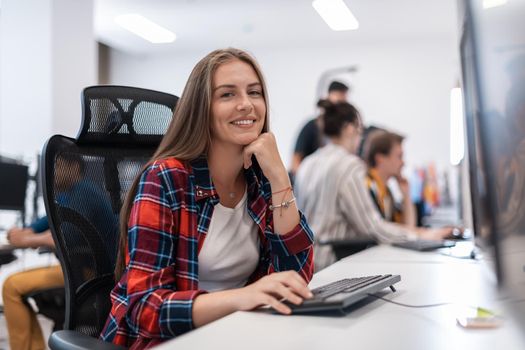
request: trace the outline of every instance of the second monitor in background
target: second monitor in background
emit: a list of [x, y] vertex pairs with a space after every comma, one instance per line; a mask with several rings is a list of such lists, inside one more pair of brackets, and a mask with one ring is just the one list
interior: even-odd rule
[[25, 204], [26, 194], [29, 176], [28, 171], [28, 166], [9, 162], [0, 162], [0, 188], [1, 192], [0, 199], [0, 210], [7, 210], [18, 211], [20, 214], [20, 220], [23, 225], [25, 222], [25, 213], [26, 215]]

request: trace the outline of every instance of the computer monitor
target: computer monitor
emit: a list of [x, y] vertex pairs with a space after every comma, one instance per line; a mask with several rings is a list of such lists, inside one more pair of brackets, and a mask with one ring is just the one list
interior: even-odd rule
[[462, 84], [466, 129], [467, 152], [470, 190], [470, 196], [472, 211], [473, 227], [477, 244], [481, 246], [485, 249], [489, 249], [493, 247], [495, 243], [491, 234], [493, 225], [490, 214], [490, 201], [488, 197], [487, 186], [487, 178], [486, 169], [484, 161], [484, 148], [481, 142], [480, 117], [481, 109], [480, 100], [480, 86], [475, 50], [475, 35], [472, 20], [466, 1], [463, 4], [464, 20], [462, 28], [460, 44], [462, 75]]
[[497, 2], [462, 0], [460, 10], [463, 25], [460, 46], [469, 160], [474, 226], [478, 243], [493, 250], [498, 283], [503, 291], [514, 299], [515, 303], [512, 308], [525, 324], [525, 103], [525, 0], [511, 0], [500, 2], [494, 7]]
[[24, 220], [26, 192], [28, 181], [28, 166], [7, 162], [0, 162], [0, 210], [13, 210], [20, 211], [22, 215], [22, 221]]

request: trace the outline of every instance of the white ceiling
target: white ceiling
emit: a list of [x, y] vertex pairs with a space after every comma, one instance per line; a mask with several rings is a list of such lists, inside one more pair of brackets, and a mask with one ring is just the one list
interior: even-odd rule
[[[456, 0], [344, 0], [359, 21], [361, 27], [355, 31], [335, 32], [330, 30], [311, 5], [312, 0], [95, 0], [95, 30], [97, 38], [100, 42], [126, 52], [145, 55], [168, 51], [183, 51], [232, 46], [244, 48], [263, 47], [283, 48], [288, 47], [329, 47], [359, 43], [372, 43], [422, 38], [426, 39], [440, 37], [455, 41], [457, 29]], [[152, 44], [120, 28], [114, 21], [115, 16], [128, 13], [138, 13], [176, 33], [178, 40], [169, 44]]]

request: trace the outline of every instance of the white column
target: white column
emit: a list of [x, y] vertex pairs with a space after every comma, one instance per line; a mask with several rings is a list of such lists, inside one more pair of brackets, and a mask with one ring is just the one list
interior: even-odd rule
[[31, 157], [41, 150], [44, 143], [52, 134], [59, 133], [68, 136], [75, 136], [79, 128], [81, 115], [80, 94], [82, 88], [96, 83], [97, 59], [96, 44], [93, 31], [93, 0], [2, 0], [0, 17], [0, 154], [17, 157]]

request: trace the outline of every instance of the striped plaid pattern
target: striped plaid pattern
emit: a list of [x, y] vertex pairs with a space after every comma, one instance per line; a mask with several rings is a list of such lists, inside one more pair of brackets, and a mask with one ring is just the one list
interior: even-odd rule
[[[192, 308], [194, 299], [204, 291], [199, 289], [198, 266], [198, 255], [207, 233], [214, 208], [219, 199], [211, 181], [206, 159], [201, 158], [185, 164], [173, 158], [155, 162], [142, 174], [128, 224], [128, 249], [126, 259], [127, 267], [121, 279], [111, 293], [112, 308], [101, 336], [104, 340], [136, 349], [150, 347], [193, 329]], [[291, 232], [280, 236], [272, 232], [272, 211], [268, 210], [271, 203], [271, 186], [255, 162], [253, 167], [245, 171], [248, 187], [248, 212], [258, 226], [260, 242], [260, 262], [250, 278], [249, 283], [275, 271], [296, 270], [305, 280], [310, 281], [313, 273], [313, 234], [301, 213], [300, 222]]]

